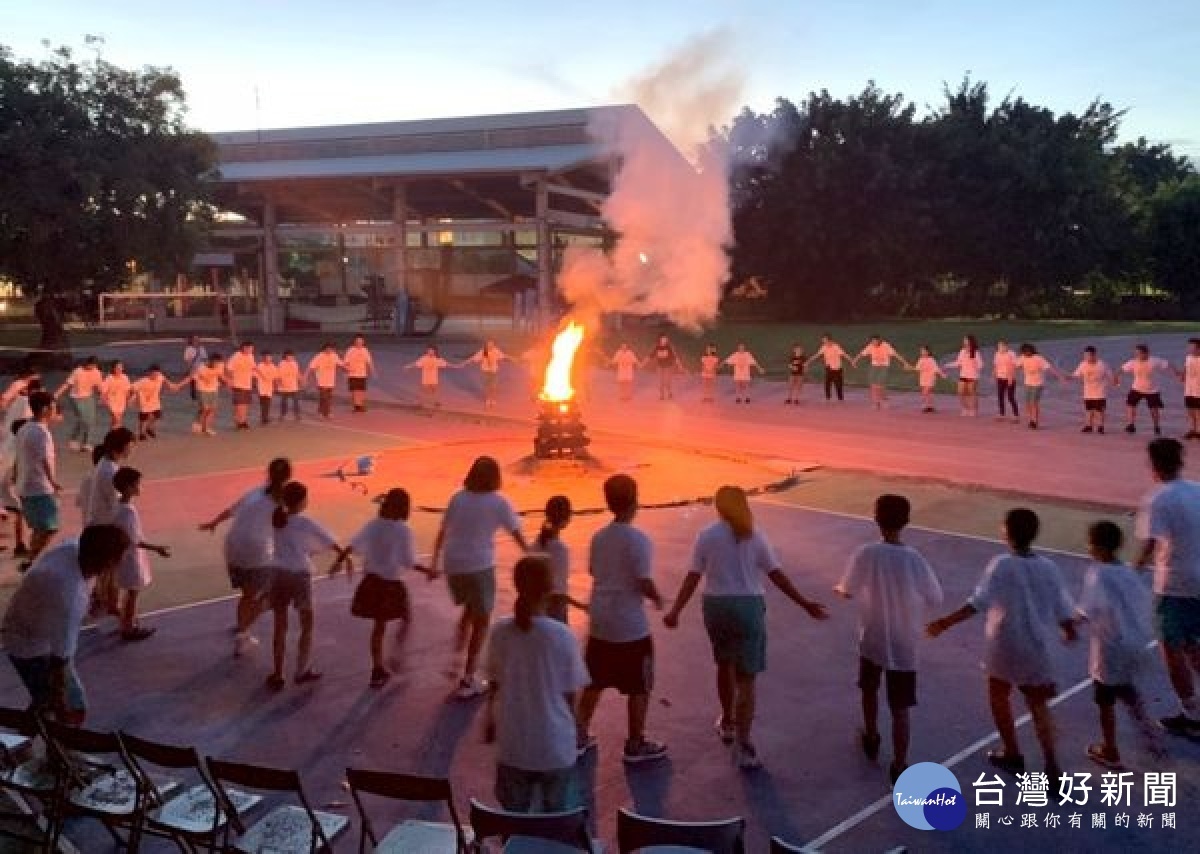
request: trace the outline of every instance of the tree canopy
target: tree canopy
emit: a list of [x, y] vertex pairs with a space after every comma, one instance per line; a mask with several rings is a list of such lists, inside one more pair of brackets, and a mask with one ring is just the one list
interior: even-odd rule
[[54, 291], [68, 291], [89, 284], [103, 290], [129, 278], [130, 264], [165, 276], [186, 269], [204, 232], [208, 211], [206, 200], [216, 151], [208, 137], [185, 126], [185, 97], [180, 78], [170, 69], [148, 67], [136, 70], [123, 69], [100, 58], [81, 60], [68, 48], [58, 48], [42, 61], [15, 59], [9, 49], [0, 46], [0, 194], [0, 273], [26, 286], [42, 286]]
[[1195, 168], [1165, 145], [1116, 144], [1122, 113], [1098, 100], [1079, 113], [1058, 114], [1013, 95], [994, 103], [985, 84], [966, 80], [923, 115], [900, 94], [889, 94], [872, 84], [853, 97], [837, 98], [822, 90], [796, 104], [781, 98], [769, 114], [744, 111], [721, 133], [734, 154], [733, 189], [736, 244], [733, 250], [734, 283], [753, 278], [764, 284], [773, 313], [827, 319], [891, 315], [1018, 313], [1099, 313], [1123, 295], [1161, 288], [1187, 311], [1200, 307], [1200, 211]]

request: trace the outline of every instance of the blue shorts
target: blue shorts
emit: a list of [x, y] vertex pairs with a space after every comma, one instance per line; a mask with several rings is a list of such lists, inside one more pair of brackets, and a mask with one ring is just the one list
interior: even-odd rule
[[566, 811], [581, 805], [574, 786], [575, 767], [545, 771], [525, 771], [498, 762], [497, 767], [495, 793], [498, 801], [504, 809], [514, 812], [524, 813], [533, 812], [535, 805], [534, 796], [540, 794], [540, 812], [549, 813]]
[[888, 366], [881, 366], [871, 365], [868, 369], [868, 381], [869, 385], [877, 386], [886, 384], [888, 373]]
[[1157, 596], [1155, 600], [1155, 621], [1157, 633], [1164, 646], [1177, 647], [1189, 646], [1194, 647], [1200, 646], [1200, 598], [1173, 596]]
[[464, 574], [448, 574], [447, 580], [454, 604], [463, 607], [467, 614], [476, 617], [489, 617], [494, 609], [496, 589], [495, 574], [493, 568], [483, 571]]
[[[55, 706], [56, 698], [53, 692], [52, 675], [56, 666], [56, 660], [48, 656], [29, 658], [18, 658], [10, 655], [10, 660], [31, 697], [33, 709], [41, 714], [56, 711]], [[86, 696], [71, 659], [66, 659], [65, 664], [65, 705], [68, 711], [81, 713], [86, 711]]]
[[31, 529], [39, 531], [56, 531], [60, 529], [58, 499], [53, 495], [21, 496], [21, 511], [26, 523]]
[[704, 624], [710, 639], [715, 662], [719, 665], [733, 665], [739, 674], [749, 676], [756, 675], [765, 671], [767, 638], [765, 618], [766, 609], [765, 598], [759, 595], [721, 596], [704, 596], [702, 604]]
[[211, 409], [216, 407], [218, 399], [218, 393], [214, 391], [200, 391], [198, 394], [198, 400], [201, 407]]
[[1025, 386], [1025, 397], [1027, 404], [1035, 404], [1041, 401], [1044, 389], [1044, 386]]

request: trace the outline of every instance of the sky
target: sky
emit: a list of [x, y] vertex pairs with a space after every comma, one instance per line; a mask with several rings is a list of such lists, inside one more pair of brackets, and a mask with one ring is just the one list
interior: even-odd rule
[[188, 94], [190, 124], [208, 131], [349, 123], [574, 107], [621, 101], [628, 81], [663, 61], [679, 46], [705, 33], [718, 32], [728, 44], [724, 60], [743, 77], [742, 104], [768, 111], [777, 96], [800, 100], [810, 91], [825, 89], [838, 96], [858, 92], [871, 79], [887, 92], [901, 92], [921, 108], [939, 102], [944, 84], [956, 85], [966, 74], [987, 83], [996, 97], [1012, 93], [1059, 111], [1080, 111], [1097, 96], [1128, 112], [1122, 136], [1171, 143], [1179, 153], [1200, 158], [1200, 5], [1196, 0], [778, 0], [590, 0], [519, 0], [515, 2], [376, 0], [208, 0], [204, 3], [131, 0], [0, 0], [0, 41], [20, 57], [44, 56], [43, 40], [85, 48], [84, 36], [102, 36], [101, 55], [123, 66], [170, 66], [180, 72]]

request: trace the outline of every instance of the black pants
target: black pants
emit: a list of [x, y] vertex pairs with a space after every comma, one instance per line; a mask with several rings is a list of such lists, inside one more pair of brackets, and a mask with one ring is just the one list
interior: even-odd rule
[[261, 424], [269, 424], [271, 419], [270, 417], [272, 398], [269, 396], [265, 396], [259, 395], [260, 409], [260, 420]]
[[318, 411], [321, 416], [326, 417], [330, 417], [332, 410], [332, 404], [334, 389], [332, 388], [318, 387]]
[[840, 402], [844, 400], [844, 369], [833, 369], [826, 367], [824, 379], [824, 392], [827, 400], [831, 400], [831, 391], [836, 390], [837, 398]]
[[1015, 380], [1011, 380], [999, 378], [996, 381], [997, 398], [1000, 416], [1005, 415], [1005, 406], [1006, 400], [1011, 406], [1012, 413], [1013, 417], [1019, 417], [1019, 411], [1016, 396], [1016, 391]]

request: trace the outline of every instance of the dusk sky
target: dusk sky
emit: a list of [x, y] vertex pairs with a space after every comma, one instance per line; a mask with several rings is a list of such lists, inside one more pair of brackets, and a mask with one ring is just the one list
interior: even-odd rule
[[605, 3], [370, 0], [221, 0], [172, 4], [140, 0], [8, 2], [0, 12], [0, 41], [22, 57], [44, 55], [41, 40], [82, 46], [86, 33], [104, 37], [103, 56], [122, 65], [171, 65], [181, 73], [189, 96], [191, 124], [206, 130], [329, 124], [557, 108], [619, 101], [622, 83], [666, 58], [672, 49], [709, 30], [729, 33], [729, 60], [746, 78], [742, 103], [768, 110], [777, 95], [800, 99], [810, 90], [826, 88], [838, 96], [858, 91], [871, 78], [887, 91], [900, 91], [921, 106], [938, 102], [944, 81], [954, 84], [966, 73], [989, 83], [996, 97], [1012, 92], [1059, 110], [1080, 110], [1097, 95], [1128, 111], [1123, 135], [1173, 143], [1181, 154], [1200, 155], [1200, 5], [1189, 0], [1070, 0], [992, 3], [945, 0], [846, 0], [818, 2], [811, 0], [667, 0]]

